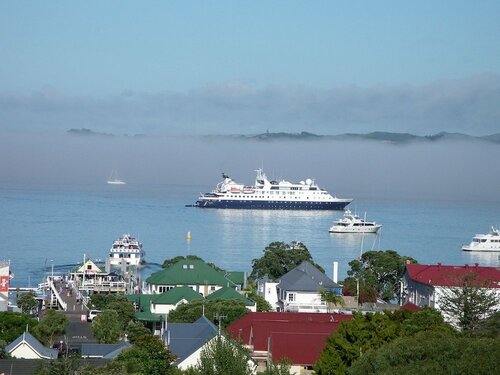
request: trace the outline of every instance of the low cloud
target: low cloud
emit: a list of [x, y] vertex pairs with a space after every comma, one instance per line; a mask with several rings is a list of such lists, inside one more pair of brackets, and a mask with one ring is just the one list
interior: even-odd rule
[[238, 82], [233, 82], [197, 88], [187, 92], [137, 93], [129, 90], [112, 97], [71, 97], [49, 87], [30, 95], [0, 93], [0, 128], [10, 130], [64, 131], [71, 128], [87, 128], [100, 132], [119, 134], [249, 134], [276, 131], [296, 132], [307, 131], [319, 134], [338, 134], [348, 132], [362, 133], [377, 130], [397, 132], [408, 132], [421, 135], [432, 134], [440, 131], [461, 132], [477, 135], [497, 133], [500, 127], [500, 76], [493, 74], [484, 74], [460, 80], [443, 80], [420, 86], [411, 85], [362, 87], [350, 86], [327, 89], [315, 89], [302, 86], [288, 87], [270, 86], [263, 88], [254, 88]]

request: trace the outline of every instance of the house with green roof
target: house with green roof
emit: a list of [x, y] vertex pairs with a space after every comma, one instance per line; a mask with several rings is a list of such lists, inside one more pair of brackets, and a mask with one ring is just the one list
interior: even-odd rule
[[202, 260], [196, 259], [182, 259], [165, 269], [152, 274], [146, 281], [147, 285], [147, 293], [152, 294], [161, 294], [177, 287], [186, 286], [205, 297], [218, 290], [225, 287], [229, 287], [236, 290], [240, 290], [245, 287], [246, 283], [245, 273], [237, 272], [222, 272], [215, 269]]
[[187, 286], [182, 286], [171, 289], [165, 293], [159, 294], [155, 294], [150, 300], [150, 309], [151, 313], [156, 314], [168, 314], [172, 310], [176, 308], [180, 305], [186, 303], [196, 300], [203, 300], [203, 296], [196, 292], [191, 288]]
[[242, 301], [245, 305], [247, 309], [253, 312], [256, 312], [257, 306], [256, 302], [243, 295], [237, 291], [232, 288], [228, 287], [224, 287], [214, 292], [205, 298], [210, 301], [219, 299], [228, 300], [232, 299]]

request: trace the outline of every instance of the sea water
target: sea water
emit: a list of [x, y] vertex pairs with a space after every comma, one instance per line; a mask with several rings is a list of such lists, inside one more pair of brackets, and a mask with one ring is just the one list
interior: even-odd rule
[[379, 234], [330, 234], [328, 230], [334, 221], [342, 216], [342, 211], [282, 211], [260, 210], [206, 209], [188, 207], [206, 187], [173, 185], [139, 186], [123, 186], [104, 185], [41, 187], [0, 186], [0, 260], [10, 260], [13, 276], [11, 286], [35, 286], [54, 268], [56, 272], [82, 261], [84, 255], [97, 260], [106, 258], [113, 241], [125, 233], [133, 234], [143, 243], [147, 262], [154, 265], [179, 255], [196, 255], [229, 271], [252, 271], [252, 259], [261, 257], [266, 246], [273, 241], [301, 241], [307, 246], [313, 258], [332, 276], [332, 262], [339, 262], [339, 279], [346, 276], [350, 261], [360, 256], [363, 251], [391, 249], [414, 258], [420, 263], [438, 263], [457, 265], [478, 263], [487, 266], [500, 266], [499, 253], [478, 253], [461, 251], [461, 245], [470, 242], [474, 234], [488, 232], [491, 226], [500, 224], [500, 208], [487, 202], [443, 201], [392, 199], [385, 197], [357, 197], [349, 208], [368, 219], [384, 224]]

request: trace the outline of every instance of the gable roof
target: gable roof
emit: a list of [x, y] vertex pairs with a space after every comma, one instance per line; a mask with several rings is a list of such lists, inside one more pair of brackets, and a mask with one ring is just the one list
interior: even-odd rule
[[285, 358], [290, 359], [294, 365], [311, 365], [317, 362], [321, 352], [325, 346], [326, 339], [332, 334], [330, 333], [300, 333], [272, 332], [270, 341], [272, 358], [275, 363]]
[[81, 356], [84, 357], [112, 359], [118, 356], [123, 350], [128, 348], [132, 346], [129, 342], [123, 342], [115, 344], [106, 344], [86, 343], [82, 343], [81, 348]]
[[47, 359], [57, 359], [58, 355], [58, 351], [59, 350], [45, 347], [44, 345], [28, 332], [25, 332], [17, 338], [15, 340], [5, 347], [5, 351], [10, 354], [11, 353], [22, 344], [26, 344], [27, 345], [42, 358]]
[[155, 304], [166, 304], [173, 305], [184, 299], [187, 301], [200, 300], [204, 299], [204, 297], [195, 291], [191, 288], [187, 286], [183, 286], [181, 287], [176, 287], [164, 293], [155, 295], [151, 298], [151, 302]]
[[235, 299], [244, 302], [245, 306], [254, 306], [255, 302], [240, 293], [234, 289], [230, 287], [224, 287], [207, 296], [206, 299], [212, 301], [218, 299], [222, 299], [226, 300], [231, 299]]
[[409, 279], [419, 283], [431, 286], [444, 286], [446, 287], [461, 286], [465, 277], [470, 276], [474, 277], [476, 282], [489, 284], [488, 287], [493, 288], [500, 288], [500, 268], [490, 267], [483, 267], [476, 264], [473, 266], [466, 265], [462, 266], [457, 266], [443, 265], [439, 263], [435, 265], [407, 264], [405, 272]]
[[252, 344], [255, 351], [267, 351], [269, 342], [273, 359], [278, 360], [284, 357], [290, 358], [294, 364], [300, 364], [309, 365], [315, 363], [324, 345], [325, 339], [338, 329], [342, 321], [352, 319], [352, 315], [316, 313], [290, 313], [286, 312], [256, 313], [250, 312], [237, 321], [230, 324], [227, 328], [233, 339], [240, 340], [245, 344]]
[[[81, 272], [90, 273], [88, 272], [97, 273], [103, 273], [103, 272], [100, 267], [96, 266], [98, 265], [92, 260], [93, 259], [87, 258], [85, 262], [80, 266], [79, 265], [76, 271], [77, 272]], [[88, 269], [88, 266], [90, 266], [90, 269]]]
[[231, 271], [226, 273], [225, 277], [230, 280], [235, 284], [240, 285], [245, 285], [246, 277], [246, 272], [238, 271]]
[[152, 275], [146, 279], [147, 284], [160, 285], [216, 285], [225, 286], [234, 285], [234, 283], [225, 277], [223, 273], [216, 270], [201, 260], [193, 259], [182, 259], [165, 269], [152, 274]]
[[175, 363], [180, 363], [205, 344], [209, 340], [217, 334], [218, 328], [209, 320], [204, 316], [203, 316], [193, 323], [168, 323], [166, 329], [168, 347], [171, 352], [178, 357]]
[[334, 282], [310, 263], [305, 261], [281, 277], [278, 287], [284, 290], [289, 290], [309, 292], [316, 292], [321, 288], [328, 290], [340, 288], [340, 285]]
[[155, 294], [130, 294], [126, 296], [129, 301], [138, 305], [140, 310], [145, 311], [150, 311], [150, 307], [151, 301], [155, 296], [158, 296]]

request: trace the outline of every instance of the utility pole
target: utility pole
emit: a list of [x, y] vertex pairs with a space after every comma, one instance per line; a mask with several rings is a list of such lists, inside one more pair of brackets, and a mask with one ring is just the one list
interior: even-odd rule
[[218, 336], [222, 335], [221, 334], [221, 323], [222, 319], [227, 318], [227, 316], [225, 315], [220, 315], [220, 314], [218, 311], [214, 316], [218, 321]]

